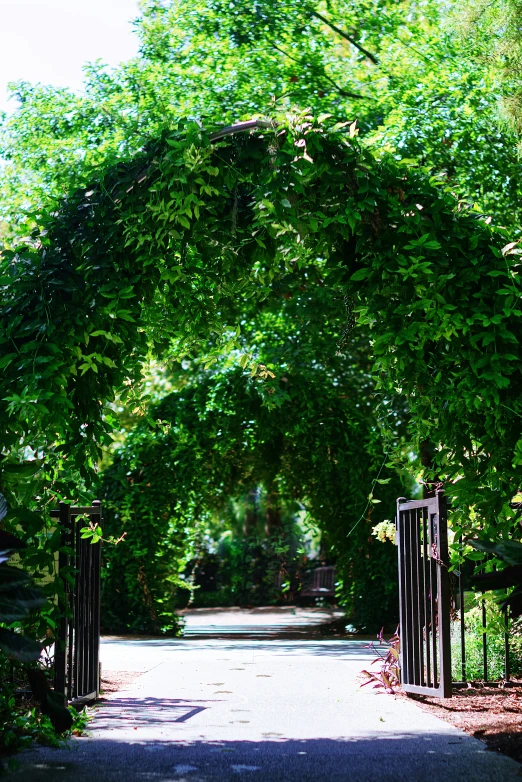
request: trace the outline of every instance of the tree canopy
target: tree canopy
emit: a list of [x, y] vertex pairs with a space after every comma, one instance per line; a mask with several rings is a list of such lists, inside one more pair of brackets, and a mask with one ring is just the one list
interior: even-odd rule
[[99, 62], [86, 66], [84, 95], [44, 85], [13, 84], [13, 101], [18, 106], [0, 127], [0, 151], [6, 164], [0, 170], [0, 214], [6, 231], [21, 231], [34, 224], [35, 215], [69, 193], [75, 186], [88, 183], [98, 169], [129, 158], [167, 129], [175, 130], [180, 117], [199, 119], [207, 126], [310, 109], [316, 116], [327, 111], [339, 122], [357, 118], [364, 142], [379, 152], [384, 148], [399, 158], [411, 159], [442, 177], [458, 196], [472, 202], [501, 225], [520, 226], [520, 169], [515, 136], [498, 122], [498, 79], [488, 60], [474, 56], [468, 38], [454, 32], [463, 7], [431, 1], [399, 3], [336, 0], [314, 4], [289, 0], [257, 3], [147, 0], [141, 3], [141, 14], [135, 25], [141, 44], [139, 57], [112, 69]]

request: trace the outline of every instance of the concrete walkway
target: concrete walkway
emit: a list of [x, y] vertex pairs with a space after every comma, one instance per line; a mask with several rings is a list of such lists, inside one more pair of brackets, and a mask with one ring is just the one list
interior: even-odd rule
[[289, 606], [287, 607], [257, 607], [249, 609], [233, 608], [199, 608], [186, 610], [180, 613], [184, 621], [184, 637], [193, 639], [206, 637], [219, 638], [241, 637], [270, 639], [295, 638], [311, 638], [320, 626], [344, 616], [343, 612], [329, 608], [301, 608]]
[[[359, 687], [358, 674], [373, 658], [361, 641], [326, 641], [277, 637], [301, 622], [303, 615], [264, 613], [227, 612], [237, 620], [230, 624], [223, 611], [219, 616], [198, 614], [187, 622], [194, 636], [183, 639], [105, 639], [101, 647], [104, 670], [140, 671], [134, 683], [99, 706], [87, 738], [75, 739], [70, 750], [33, 750], [23, 753], [21, 769], [11, 777], [18, 782], [154, 782], [252, 779], [282, 782], [334, 781], [341, 780], [429, 782], [480, 782], [522, 780], [518, 763], [486, 750], [484, 745], [420, 709], [412, 702]], [[252, 639], [237, 638], [237, 627], [265, 625], [267, 638], [257, 631]], [[211, 624], [221, 628], [219, 638], [208, 638]]]

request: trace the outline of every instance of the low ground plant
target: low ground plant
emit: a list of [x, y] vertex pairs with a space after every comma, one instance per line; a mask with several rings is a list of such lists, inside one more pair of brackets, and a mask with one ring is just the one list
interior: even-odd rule
[[378, 645], [372, 642], [365, 647], [370, 649], [376, 652], [377, 656], [371, 663], [372, 666], [378, 666], [378, 670], [374, 671], [363, 670], [361, 673], [366, 679], [362, 686], [373, 684], [373, 689], [383, 689], [387, 692], [393, 694], [400, 688], [400, 644], [399, 627], [389, 640], [384, 640], [384, 629], [383, 627], [377, 637]]
[[62, 746], [69, 736], [82, 734], [89, 720], [87, 710], [78, 711], [69, 705], [68, 709], [72, 719], [71, 727], [62, 732], [57, 731], [49, 716], [43, 713], [41, 707], [24, 687], [25, 678], [23, 670], [18, 667], [13, 671], [7, 658], [0, 657], [0, 771], [12, 769], [15, 762], [12, 757], [13, 754], [34, 744], [38, 744], [57, 747]]

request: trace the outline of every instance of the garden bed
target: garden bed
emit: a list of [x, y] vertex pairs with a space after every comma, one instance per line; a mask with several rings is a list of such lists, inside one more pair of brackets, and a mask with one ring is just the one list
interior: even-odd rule
[[490, 750], [497, 751], [509, 756], [517, 761], [522, 763], [522, 687], [489, 687], [471, 688], [455, 691], [453, 698], [444, 700], [423, 696], [400, 696], [413, 698], [422, 709], [429, 711], [472, 736], [483, 741]]

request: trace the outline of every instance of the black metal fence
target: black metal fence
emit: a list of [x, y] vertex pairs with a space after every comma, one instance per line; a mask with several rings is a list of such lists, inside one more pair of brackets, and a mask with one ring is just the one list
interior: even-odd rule
[[[58, 564], [64, 588], [59, 599], [62, 617], [56, 633], [54, 668], [54, 685], [57, 692], [64, 693], [66, 700], [84, 699], [88, 700], [97, 698], [99, 694], [100, 598], [101, 547], [100, 542], [93, 544], [90, 538], [83, 539], [80, 531], [83, 527], [99, 523], [103, 515], [100, 501], [94, 501], [91, 507], [73, 507], [61, 502], [59, 509], [51, 512], [51, 516], [59, 520], [59, 528], [62, 533], [62, 546], [65, 550], [60, 551]], [[87, 519], [83, 524], [79, 516]]]
[[[503, 662], [501, 672], [495, 671], [493, 677], [488, 650], [492, 635], [488, 630], [488, 602], [475, 593], [471, 593], [471, 587], [467, 564], [464, 559], [459, 569], [450, 574], [452, 581], [452, 603], [451, 614], [453, 629], [452, 637], [453, 645], [458, 635], [458, 656], [457, 665], [459, 670], [453, 672], [453, 687], [466, 687], [471, 682], [478, 682], [485, 684], [497, 682], [500, 674], [504, 682], [509, 683], [511, 679], [510, 652], [509, 617], [504, 611], [500, 622], [505, 627], [502, 634], [503, 648], [502, 652]], [[469, 660], [468, 642], [466, 637], [469, 623], [470, 611], [474, 608], [479, 614], [481, 627], [480, 632], [480, 649], [478, 655], [479, 659]], [[501, 615], [499, 608], [496, 613]], [[475, 634], [478, 629], [474, 628]]]

